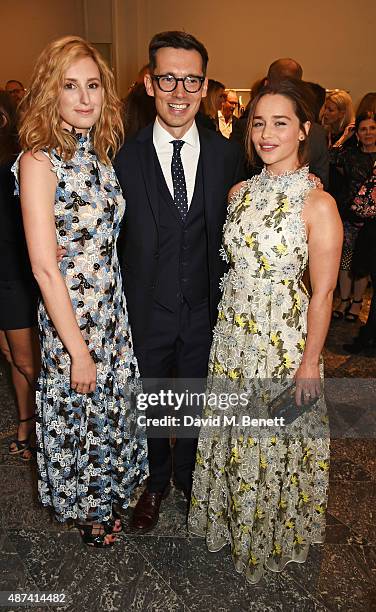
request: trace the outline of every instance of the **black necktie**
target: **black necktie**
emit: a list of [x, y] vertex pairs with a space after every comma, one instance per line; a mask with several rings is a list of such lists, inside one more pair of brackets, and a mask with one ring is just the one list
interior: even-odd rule
[[188, 201], [184, 170], [181, 158], [181, 149], [184, 144], [184, 140], [172, 140], [173, 148], [173, 153], [171, 165], [171, 171], [174, 194], [174, 202], [178, 209], [183, 221], [185, 221], [188, 211]]

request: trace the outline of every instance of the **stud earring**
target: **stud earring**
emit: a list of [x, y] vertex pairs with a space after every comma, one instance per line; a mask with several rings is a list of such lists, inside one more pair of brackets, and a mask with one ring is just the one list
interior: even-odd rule
[[299, 141], [303, 141], [304, 139], [304, 137], [303, 136], [299, 136]]

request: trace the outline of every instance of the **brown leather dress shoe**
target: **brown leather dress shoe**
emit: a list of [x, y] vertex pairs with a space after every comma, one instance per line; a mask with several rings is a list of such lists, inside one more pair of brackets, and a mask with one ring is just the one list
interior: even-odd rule
[[170, 489], [170, 485], [162, 492], [150, 492], [146, 489], [140, 497], [134, 509], [134, 510], [131, 522], [131, 529], [134, 530], [146, 532], [152, 530], [158, 522], [160, 506], [163, 499], [164, 499], [169, 495]]

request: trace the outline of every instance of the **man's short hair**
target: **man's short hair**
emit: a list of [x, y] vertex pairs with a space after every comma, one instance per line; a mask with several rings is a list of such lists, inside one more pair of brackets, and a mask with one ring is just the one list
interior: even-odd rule
[[208, 54], [204, 45], [193, 36], [187, 33], [179, 31], [166, 31], [154, 35], [149, 44], [149, 61], [150, 69], [154, 71], [156, 64], [156, 54], [159, 49], [171, 47], [176, 49], [195, 50], [201, 55], [203, 75], [205, 76], [208, 62]]

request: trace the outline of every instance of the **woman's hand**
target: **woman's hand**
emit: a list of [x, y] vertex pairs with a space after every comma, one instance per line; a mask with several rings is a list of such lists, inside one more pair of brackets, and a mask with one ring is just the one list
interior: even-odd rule
[[96, 387], [96, 366], [88, 351], [87, 354], [80, 357], [72, 357], [71, 362], [71, 388], [77, 392], [82, 394], [94, 392]]
[[311, 403], [321, 395], [322, 391], [320, 376], [319, 365], [309, 365], [302, 362], [296, 373], [294, 378], [296, 385], [296, 389], [295, 398], [297, 406], [299, 406]]

